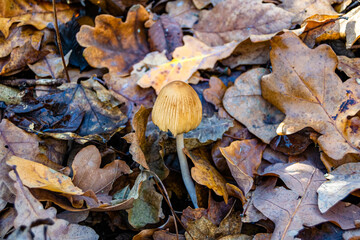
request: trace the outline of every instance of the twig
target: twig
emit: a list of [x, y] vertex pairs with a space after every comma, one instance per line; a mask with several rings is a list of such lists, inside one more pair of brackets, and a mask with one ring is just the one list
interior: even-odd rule
[[64, 69], [66, 76], [68, 82], [70, 83], [70, 78], [67, 69], [63, 52], [60, 36], [58, 25], [57, 18], [56, 7], [55, 0], [52, 0], [53, 9], [54, 23], [55, 29], [57, 40], [58, 45], [60, 54], [62, 59], [62, 64], [63, 62]]

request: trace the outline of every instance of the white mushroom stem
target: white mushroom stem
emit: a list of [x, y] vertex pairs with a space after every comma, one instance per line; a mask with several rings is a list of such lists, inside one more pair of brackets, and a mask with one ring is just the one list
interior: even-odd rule
[[190, 175], [189, 169], [186, 156], [183, 151], [184, 145], [184, 139], [183, 134], [178, 134], [176, 137], [176, 142], [178, 157], [179, 159], [182, 176], [184, 183], [192, 201], [195, 208], [198, 208], [196, 192], [194, 184]]

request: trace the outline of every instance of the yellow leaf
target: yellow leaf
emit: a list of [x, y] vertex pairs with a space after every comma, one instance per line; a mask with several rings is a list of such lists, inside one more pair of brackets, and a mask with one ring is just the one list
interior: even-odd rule
[[[62, 193], [73, 195], [80, 195], [84, 192], [79, 188], [74, 186], [74, 185], [69, 177], [54, 170], [42, 164], [38, 163], [18, 157], [12, 156], [6, 163], [10, 166], [15, 166], [20, 178], [24, 185], [30, 188], [39, 188]], [[16, 179], [15, 171], [11, 171], [9, 174], [12, 179]]]

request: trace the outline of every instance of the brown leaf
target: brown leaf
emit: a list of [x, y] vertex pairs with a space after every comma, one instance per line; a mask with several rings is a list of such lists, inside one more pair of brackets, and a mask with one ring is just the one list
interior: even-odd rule
[[340, 201], [349, 195], [350, 193], [360, 189], [360, 163], [347, 163], [340, 166], [331, 172], [325, 175], [325, 176], [328, 181], [324, 182], [317, 190], [318, 196], [318, 204], [319, 208], [322, 213], [326, 212], [332, 207]]
[[98, 194], [108, 194], [112, 187], [113, 182], [120, 176], [124, 174], [128, 174], [132, 172], [131, 171], [124, 161], [119, 160], [115, 160], [101, 168], [100, 169], [101, 159], [101, 155], [98, 149], [94, 145], [89, 145], [81, 150], [75, 157], [73, 162], [72, 167], [74, 171], [74, 176], [73, 181], [76, 186], [80, 188], [84, 191], [91, 190]]
[[260, 165], [262, 157], [262, 153], [265, 149], [266, 145], [262, 143], [255, 139], [250, 139], [252, 140], [233, 141], [229, 147], [220, 148], [220, 150], [226, 159], [232, 175], [245, 196], [249, 192], [253, 185], [254, 180], [253, 179], [257, 174], [257, 170]]
[[184, 46], [176, 48], [173, 54], [173, 60], [153, 68], [142, 76], [138, 83], [142, 88], [153, 87], [158, 94], [162, 87], [168, 83], [177, 80], [188, 82], [189, 79], [197, 70], [202, 69], [212, 68], [217, 61], [230, 55], [237, 45], [237, 42], [233, 42], [220, 46], [211, 48], [202, 42], [190, 36], [184, 36], [183, 40], [184, 42]]
[[270, 72], [266, 69], [262, 68], [254, 68], [239, 76], [236, 80], [234, 86], [228, 88], [223, 99], [224, 106], [227, 112], [237, 120], [246, 126], [250, 132], [260, 138], [263, 142], [268, 143], [275, 137], [277, 136], [276, 129], [281, 121], [284, 119], [284, 114], [282, 113], [261, 96], [261, 87], [260, 85], [261, 77]]
[[268, 176], [279, 176], [288, 188], [280, 187], [275, 187], [276, 179], [274, 179], [256, 189], [254, 195], [254, 206], [274, 222], [276, 226], [271, 239], [293, 239], [300, 230], [305, 226], [312, 226], [329, 221], [334, 222], [339, 225], [343, 229], [350, 229], [355, 227], [354, 220], [360, 217], [359, 207], [352, 205], [348, 206], [344, 203], [339, 203], [329, 212], [323, 215], [319, 210], [317, 204], [317, 195], [316, 190], [325, 180], [322, 173], [317, 169], [309, 165], [300, 163], [288, 164], [283, 164], [279, 163], [271, 166], [266, 169], [263, 175]]
[[145, 135], [147, 122], [152, 109], [151, 108], [147, 109], [142, 106], [141, 107], [138, 112], [134, 115], [134, 117], [132, 121], [132, 126], [135, 132], [127, 134], [124, 138], [127, 142], [131, 144], [129, 151], [132, 156], [133, 156], [133, 160], [140, 164], [142, 166], [146, 169], [149, 169], [149, 167], [143, 150], [145, 146], [146, 142], [146, 138]]
[[311, 129], [310, 131], [302, 130], [302, 131], [289, 135], [283, 135], [277, 136], [273, 138], [269, 145], [270, 147], [276, 151], [279, 151], [288, 155], [294, 156], [299, 154], [305, 151], [307, 148], [312, 142], [309, 136], [311, 133]]
[[[26, 25], [31, 25], [40, 30], [44, 29], [49, 23], [53, 23], [53, 10], [51, 2], [40, 2], [33, 0], [19, 0], [17, 1], [3, 1], [2, 4], [3, 5], [0, 14], [0, 30], [4, 35], [7, 38], [9, 34], [9, 30], [13, 23], [18, 23], [17, 26], [18, 27]], [[57, 18], [59, 22], [64, 23], [71, 20], [75, 12], [75, 8], [63, 3], [56, 3], [57, 13]]]
[[204, 185], [213, 190], [218, 196], [223, 196], [225, 203], [228, 203], [228, 195], [226, 187], [226, 182], [222, 175], [212, 166], [207, 158], [206, 154], [202, 151], [197, 149], [191, 153], [184, 147], [184, 152], [193, 162], [195, 166], [191, 170], [191, 174], [193, 179], [199, 184]]
[[338, 56], [338, 64], [337, 68], [345, 73], [348, 77], [353, 78], [360, 78], [360, 70], [359, 72], [360, 66], [360, 58], [349, 58], [345, 56]]
[[333, 9], [332, 5], [336, 3], [340, 3], [344, 0], [281, 0], [281, 4], [277, 5], [280, 7], [290, 12], [294, 13], [294, 16], [292, 22], [294, 24], [300, 24], [307, 18], [312, 16], [316, 14], [323, 15], [337, 15], [338, 13]]
[[[52, 191], [72, 195], [79, 195], [84, 194], [82, 190], [74, 185], [70, 177], [67, 176], [58, 172], [53, 169], [41, 164], [15, 156], [13, 156], [5, 162], [10, 166], [15, 167], [20, 179], [24, 185], [30, 188], [37, 188], [46, 189]], [[15, 181], [16, 180], [16, 176], [13, 169], [8, 175]]]
[[[46, 238], [57, 239], [98, 239], [98, 235], [96, 234], [94, 230], [89, 227], [79, 225], [70, 223], [64, 220], [56, 218], [56, 209], [52, 207], [44, 210], [42, 204], [32, 196], [28, 189], [18, 182], [16, 182], [15, 185], [17, 192], [15, 203], [15, 208], [17, 212], [17, 217], [15, 218], [14, 225], [15, 229], [20, 228], [20, 226], [24, 226], [29, 227], [36, 221], [47, 219], [54, 224], [48, 225], [41, 224], [38, 226], [30, 228], [32, 232], [36, 238], [42, 239], [45, 235]], [[43, 228], [47, 228], [46, 230]]]
[[199, 11], [195, 7], [192, 0], [177, 0], [175, 1], [169, 1], [166, 6], [166, 11], [168, 12], [169, 16], [173, 18], [179, 23], [182, 28], [192, 28], [195, 23], [198, 19]]
[[272, 47], [271, 54], [271, 58], [273, 69], [272, 73], [263, 77], [261, 84], [263, 97], [274, 105], [286, 114], [286, 119], [278, 126], [277, 133], [280, 135], [286, 135], [294, 133], [306, 127], [311, 127], [316, 131], [322, 135], [317, 139], [318, 144], [327, 155], [334, 159], [339, 160], [349, 153], [360, 154], [358, 133], [351, 130], [348, 126], [352, 121], [346, 117], [355, 115], [360, 110], [359, 97], [360, 88], [358, 84], [350, 80], [343, 84], [335, 72], [337, 60], [335, 53], [326, 45], [322, 45], [313, 50], [308, 48], [292, 33], [286, 33], [273, 38], [271, 42]]
[[211, 103], [216, 107], [214, 108], [219, 109], [223, 107], [222, 104], [222, 100], [227, 88], [225, 84], [224, 84], [222, 80], [214, 76], [212, 76], [209, 81], [209, 88], [205, 89], [203, 92], [204, 97], [206, 101]]
[[151, 52], [156, 51], [161, 52], [166, 51], [166, 55], [168, 59], [172, 59], [172, 52], [178, 47], [183, 45], [182, 41], [183, 35], [180, 25], [172, 18], [168, 15], [161, 15], [157, 22], [150, 27], [149, 32], [149, 38], [150, 50]]
[[147, 41], [144, 24], [149, 18], [149, 14], [143, 6], [139, 5], [135, 5], [129, 10], [126, 21], [124, 22], [119, 18], [114, 17], [110, 15], [100, 15], [95, 18], [95, 27], [91, 27], [86, 25], [81, 26], [81, 28], [76, 37], [80, 45], [86, 48], [83, 53], [84, 57], [92, 67], [100, 68], [105, 67], [109, 69], [109, 73], [118, 76], [124, 76], [129, 73], [133, 65], [143, 59], [149, 51]]
[[227, 0], [218, 4], [211, 10], [203, 10], [200, 14], [199, 22], [194, 26], [195, 36], [208, 45], [213, 46], [222, 45], [235, 40], [241, 42], [253, 35], [273, 34], [287, 28], [291, 25], [292, 14], [271, 4], [264, 4], [259, 0]]

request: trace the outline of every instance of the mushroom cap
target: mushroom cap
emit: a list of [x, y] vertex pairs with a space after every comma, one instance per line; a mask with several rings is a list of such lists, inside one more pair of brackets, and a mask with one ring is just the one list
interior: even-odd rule
[[152, 120], [161, 130], [167, 132], [169, 129], [174, 136], [185, 133], [194, 129], [200, 124], [202, 117], [202, 104], [195, 90], [187, 83], [180, 81], [173, 81], [162, 88], [154, 104], [152, 112]]

